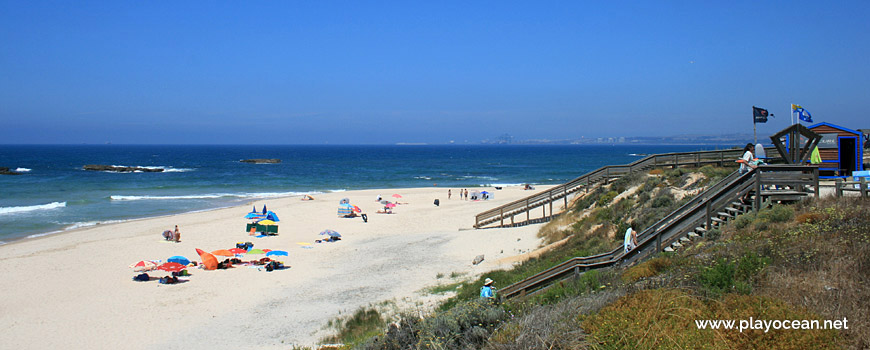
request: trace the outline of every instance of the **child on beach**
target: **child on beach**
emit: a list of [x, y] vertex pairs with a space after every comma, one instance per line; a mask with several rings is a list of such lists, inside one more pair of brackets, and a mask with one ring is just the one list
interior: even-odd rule
[[179, 225], [175, 225], [175, 229], [173, 234], [173, 238], [172, 240], [176, 242], [180, 242], [180, 232], [178, 226]]

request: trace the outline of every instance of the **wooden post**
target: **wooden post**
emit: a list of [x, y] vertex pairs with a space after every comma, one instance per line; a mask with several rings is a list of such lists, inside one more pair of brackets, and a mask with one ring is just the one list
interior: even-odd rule
[[530, 214], [529, 201], [530, 200], [526, 199], [526, 203], [525, 210], [527, 214], [527, 220], [525, 221], [529, 221], [530, 219]]
[[568, 211], [568, 207], [567, 192], [567, 186], [563, 186], [563, 193], [564, 205], [565, 211]]
[[815, 191], [814, 195], [816, 199], [820, 199], [820, 194], [819, 171], [818, 167], [814, 167], [813, 169], [813, 173], [814, 181]]
[[[708, 198], [709, 199], [705, 199], [706, 203], [705, 207], [706, 213], [705, 218], [706, 216], [706, 226], [705, 228], [707, 233], [711, 231], [712, 229], [712, 207], [711, 203], [712, 201]], [[706, 236], [706, 232], [704, 235]]]
[[504, 209], [503, 206], [500, 210], [500, 227], [504, 227]]
[[866, 177], [861, 177], [860, 180], [860, 190], [861, 196], [862, 198], [866, 198], [868, 197], [868, 193], [867, 182]]
[[835, 180], [835, 194], [838, 198], [843, 196], [843, 180], [838, 178], [838, 179]]
[[753, 202], [753, 211], [757, 212], [760, 208], [761, 204], [761, 183], [760, 179], [761, 177], [761, 173], [759, 170], [755, 170], [755, 198]]
[[607, 185], [609, 181], [610, 177], [610, 169], [609, 165], [606, 169], [606, 175], [604, 185]]
[[700, 168], [701, 160], [701, 155], [700, 153], [696, 153], [696, 168]]
[[657, 252], [661, 252], [662, 251], [661, 242], [661, 235], [654, 229], [653, 233], [656, 237], [656, 250]]
[[654, 168], [657, 168], [658, 167], [657, 163], [658, 165], [657, 159], [658, 161], [658, 156], [653, 156], [654, 166]]
[[549, 199], [550, 215], [551, 220], [553, 216], [553, 203], [552, 192], [550, 192], [549, 195]]
[[579, 278], [580, 274], [580, 270], [579, 266], [575, 266], [573, 270], [573, 275], [574, 279], [575, 279]]

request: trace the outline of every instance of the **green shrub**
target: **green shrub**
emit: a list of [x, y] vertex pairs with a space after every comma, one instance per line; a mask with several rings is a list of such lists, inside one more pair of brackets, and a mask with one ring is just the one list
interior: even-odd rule
[[616, 191], [609, 191], [600, 196], [596, 203], [599, 207], [605, 206], [606, 205], [610, 203], [618, 194]]
[[482, 348], [492, 330], [509, 316], [504, 309], [488, 301], [477, 298], [459, 304], [448, 310], [427, 318], [420, 322], [417, 329], [418, 339], [417, 348], [453, 349]]
[[655, 208], [668, 207], [672, 206], [675, 202], [675, 197], [669, 192], [656, 196], [651, 203], [651, 207]]
[[758, 219], [766, 222], [773, 223], [786, 222], [791, 220], [794, 216], [794, 210], [789, 206], [777, 204], [770, 208], [759, 211], [758, 215]]
[[719, 295], [726, 292], [730, 291], [734, 283], [735, 265], [723, 257], [714, 262], [713, 266], [704, 268], [698, 278], [699, 283], [706, 288], [710, 292], [715, 295]]
[[753, 213], [748, 213], [740, 215], [734, 220], [734, 226], [738, 229], [742, 229], [753, 223], [755, 220], [755, 214]]

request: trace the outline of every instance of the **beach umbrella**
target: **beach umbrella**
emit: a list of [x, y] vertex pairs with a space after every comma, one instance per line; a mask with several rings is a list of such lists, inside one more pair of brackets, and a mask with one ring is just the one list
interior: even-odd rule
[[398, 194], [393, 194], [392, 197], [397, 198], [402, 198], [402, 196]]
[[204, 266], [206, 270], [216, 270], [218, 262], [215, 256], [209, 253], [197, 248], [196, 250], [200, 257], [202, 261], [202, 265]]
[[256, 213], [249, 213], [243, 218], [248, 219], [256, 219], [264, 217], [260, 214]]
[[247, 250], [239, 248], [231, 248], [233, 249], [229, 249], [229, 251], [235, 254], [244, 254], [248, 251]]
[[220, 249], [222, 250], [217, 250], [210, 253], [216, 256], [222, 256], [231, 257], [235, 255], [236, 254], [226, 249]]
[[333, 230], [329, 229], [328, 229], [318, 233], [321, 235], [327, 235], [331, 237], [341, 237], [341, 234]]
[[157, 267], [157, 269], [169, 272], [178, 272], [182, 270], [186, 269], [186, 265], [184, 265], [174, 262], [167, 262]]
[[361, 212], [361, 210], [358, 206], [354, 205], [353, 207], [353, 211], [359, 213]]
[[263, 249], [261, 250], [267, 253], [273, 250], [270, 249]]
[[254, 206], [252, 208], [252, 212], [250, 213], [257, 213], [256, 207]]
[[249, 255], [266, 254], [266, 252], [261, 249], [253, 249], [246, 252], [248, 253], [245, 253]]
[[289, 252], [276, 250], [277, 251], [271, 251], [266, 253], [266, 256], [286, 256], [290, 255], [287, 253]]
[[267, 212], [267, 210], [266, 205], [264, 205], [262, 213], [264, 216]]
[[269, 210], [266, 216], [266, 219], [271, 220], [276, 222], [280, 221], [275, 213]]
[[396, 204], [392, 203], [388, 203], [384, 206], [388, 208], [392, 208], [396, 207]]
[[141, 270], [150, 270], [158, 266], [155, 262], [146, 260], [142, 260], [140, 261], [135, 263], [128, 266], [131, 268], [138, 271]]
[[262, 220], [257, 222], [257, 224], [264, 225], [276, 225], [276, 222], [275, 222], [271, 220], [265, 219], [267, 220]]
[[179, 264], [186, 265], [185, 266], [190, 264], [190, 260], [183, 256], [173, 256], [167, 259], [168, 262], [174, 262]]
[[391, 202], [386, 200], [382, 200], [381, 202], [380, 200], [380, 204], [384, 204], [385, 205], [391, 203]]

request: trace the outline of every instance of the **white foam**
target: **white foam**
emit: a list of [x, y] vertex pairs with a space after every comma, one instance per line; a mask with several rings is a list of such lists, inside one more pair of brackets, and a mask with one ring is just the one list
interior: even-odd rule
[[12, 214], [26, 212], [42, 210], [47, 210], [59, 208], [62, 208], [66, 206], [66, 202], [52, 202], [52, 203], [41, 205], [28, 206], [6, 207], [0, 207], [0, 215], [8, 214]]
[[28, 172], [32, 171], [32, 169], [19, 167], [14, 170], [16, 172]]

